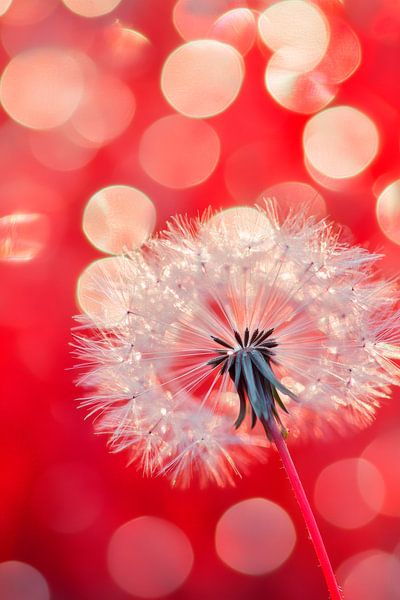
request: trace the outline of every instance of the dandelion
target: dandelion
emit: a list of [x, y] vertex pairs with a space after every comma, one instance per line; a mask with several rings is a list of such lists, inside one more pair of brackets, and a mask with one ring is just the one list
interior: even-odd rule
[[289, 216], [281, 223], [274, 203], [266, 203], [265, 208], [235, 208], [194, 220], [176, 217], [161, 235], [149, 241], [140, 251], [113, 259], [113, 270], [102, 270], [92, 281], [93, 298], [98, 304], [93, 315], [80, 317], [81, 324], [76, 333], [76, 352], [86, 368], [79, 382], [92, 390], [83, 402], [96, 417], [97, 430], [108, 434], [113, 451], [127, 450], [147, 475], [164, 474], [176, 484], [188, 485], [194, 476], [204, 483], [211, 479], [221, 486], [231, 482], [252, 460], [262, 458], [266, 444], [276, 447], [287, 471], [317, 553], [332, 599], [341, 597], [320, 533], [288, 450], [285, 438], [324, 437], [331, 430], [344, 430], [369, 424], [382, 398], [390, 397], [390, 386], [400, 383], [400, 371], [395, 361], [400, 358], [400, 336], [396, 283], [376, 279], [374, 268], [379, 256], [341, 242], [339, 229], [326, 221], [317, 222], [303, 211]]

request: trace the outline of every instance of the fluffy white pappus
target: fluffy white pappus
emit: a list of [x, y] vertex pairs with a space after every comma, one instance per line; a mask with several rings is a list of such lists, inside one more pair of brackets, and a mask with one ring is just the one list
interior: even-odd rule
[[78, 382], [90, 389], [83, 403], [95, 417], [97, 430], [108, 434], [113, 451], [127, 450], [147, 475], [166, 474], [175, 483], [187, 485], [193, 477], [223, 485], [233, 482], [235, 474], [260, 454], [259, 449], [266, 445], [259, 422], [268, 430], [268, 420], [274, 419], [289, 432], [289, 440], [310, 436], [325, 437], [330, 429], [341, 431], [370, 424], [382, 398], [390, 397], [390, 386], [400, 384], [400, 338], [397, 281], [384, 281], [376, 277], [375, 262], [381, 257], [341, 241], [339, 229], [325, 220], [318, 222], [301, 212], [280, 221], [275, 204], [267, 202], [265, 207], [238, 207], [192, 220], [180, 217], [173, 220], [162, 234], [150, 240], [140, 251], [113, 259], [112, 269], [99, 270], [88, 287], [96, 300], [95, 309], [79, 317], [80, 325], [75, 332], [75, 352], [84, 370]]

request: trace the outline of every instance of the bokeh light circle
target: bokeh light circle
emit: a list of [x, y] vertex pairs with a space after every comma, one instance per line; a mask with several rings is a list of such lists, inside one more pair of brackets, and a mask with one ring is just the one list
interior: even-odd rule
[[350, 77], [359, 66], [361, 62], [361, 44], [356, 34], [345, 19], [331, 17], [329, 22], [331, 33], [329, 46], [321, 62], [318, 66], [318, 70], [324, 75], [329, 82], [336, 83], [341, 83]]
[[362, 527], [371, 521], [378, 513], [383, 503], [385, 494], [385, 485], [381, 475], [374, 465], [364, 459], [353, 458], [340, 460], [326, 467], [320, 474], [315, 484], [314, 497], [315, 505], [318, 511], [327, 521], [336, 526], [345, 529], [354, 529]]
[[280, 52], [276, 52], [269, 60], [265, 73], [265, 82], [266, 88], [270, 95], [282, 106], [292, 111], [304, 114], [311, 114], [320, 110], [326, 106], [334, 99], [337, 92], [337, 86], [328, 82], [322, 73], [318, 71], [312, 71], [303, 73], [293, 69], [287, 68], [286, 61]]
[[261, 194], [259, 201], [266, 199], [271, 199], [275, 200], [280, 214], [285, 218], [291, 211], [294, 212], [304, 211], [307, 216], [314, 215], [317, 219], [321, 219], [327, 216], [327, 207], [323, 196], [308, 183], [293, 181], [285, 181], [269, 187]]
[[65, 199], [55, 187], [50, 180], [45, 181], [36, 175], [10, 172], [9, 174], [0, 180], [0, 193], [2, 210], [7, 213], [6, 216], [21, 215], [28, 215], [29, 219], [15, 219], [20, 223], [25, 223], [29, 226], [40, 222], [36, 219], [36, 215], [44, 215], [51, 220], [50, 234], [51, 240], [54, 243], [56, 236], [65, 226]]
[[36, 160], [46, 167], [58, 171], [72, 171], [80, 169], [86, 166], [94, 157], [97, 151], [96, 147], [87, 147], [77, 144], [74, 140], [69, 137], [68, 132], [61, 129], [46, 131], [30, 131], [29, 143], [32, 153]]
[[349, 189], [352, 184], [353, 183], [351, 179], [346, 179], [332, 178], [325, 175], [313, 167], [313, 166], [308, 160], [306, 156], [304, 156], [304, 164], [307, 171], [309, 175], [318, 185], [330, 190], [338, 192], [342, 192]]
[[303, 135], [303, 145], [306, 158], [316, 170], [331, 178], [347, 178], [352, 177], [360, 173], [370, 164], [377, 154], [379, 143], [379, 135], [376, 127], [372, 120], [360, 111], [349, 106], [337, 106], [325, 110], [312, 117], [306, 125]]
[[0, 563], [0, 596], [1, 600], [50, 600], [50, 594], [48, 585], [44, 577], [37, 569], [26, 563], [14, 560], [4, 562]]
[[369, 552], [365, 552], [350, 558], [339, 570], [338, 576], [342, 570], [345, 573], [344, 578], [339, 579], [345, 600], [398, 600], [400, 597], [400, 559], [395, 555], [379, 550], [374, 550]]
[[77, 133], [91, 145], [98, 146], [104, 145], [123, 133], [132, 120], [136, 109], [135, 97], [129, 86], [121, 80], [113, 76], [98, 74], [88, 84], [81, 102], [72, 117], [71, 122]]
[[263, 212], [254, 207], [244, 206], [237, 206], [215, 213], [207, 222], [207, 227], [214, 228], [228, 236], [232, 236], [233, 239], [237, 238], [253, 240], [259, 236], [263, 236], [272, 229], [271, 223]]
[[15, 213], [0, 218], [0, 260], [11, 261], [27, 261], [32, 259], [42, 252], [50, 236], [50, 224], [47, 216], [39, 213]]
[[382, 231], [386, 237], [396, 244], [400, 244], [400, 179], [394, 181], [384, 189], [378, 198], [376, 206], [376, 214], [378, 223]]
[[278, 505], [271, 501], [261, 498], [251, 498], [234, 505], [225, 512], [217, 524], [215, 539], [216, 549], [221, 560], [233, 569], [242, 573], [250, 575], [259, 575], [272, 572], [281, 566], [290, 557], [296, 542], [296, 534], [294, 526], [288, 514]]
[[157, 598], [171, 593], [182, 585], [190, 573], [193, 562], [193, 550], [187, 537], [176, 525], [163, 519], [149, 516], [142, 516], [126, 523], [116, 530], [110, 541], [108, 549], [108, 565], [111, 576], [117, 585], [129, 594], [143, 598]]
[[11, 6], [12, 0], [0, 0], [0, 16], [3, 16]]
[[96, 247], [104, 252], [116, 254], [139, 247], [144, 243], [154, 230], [156, 219], [156, 212], [153, 202], [141, 191], [133, 187], [122, 185], [114, 185], [100, 190], [91, 197], [85, 208], [83, 216], [83, 229], [90, 242]]
[[0, 100], [4, 108], [11, 118], [23, 125], [35, 129], [50, 129], [61, 125], [69, 119], [79, 104], [84, 90], [84, 76], [78, 54], [71, 50], [55, 48], [35, 48], [23, 52], [12, 58], [4, 70], [0, 83]]
[[65, 6], [74, 13], [84, 17], [88, 17], [91, 18], [101, 16], [109, 13], [115, 9], [121, 2], [121, 0], [62, 0]]
[[[126, 282], [123, 274], [130, 272], [128, 263], [129, 259], [122, 257], [108, 257], [94, 261], [87, 266], [78, 278], [76, 292], [76, 298], [77, 304], [82, 312], [89, 316], [95, 322], [99, 322], [105, 327], [111, 327], [117, 323], [120, 323], [126, 316], [126, 307], [120, 301], [119, 291], [123, 296], [123, 289]], [[107, 281], [116, 293], [111, 295], [104, 288], [104, 281]]]
[[220, 16], [215, 22], [210, 29], [208, 36], [231, 45], [237, 49], [242, 56], [246, 55], [253, 46], [256, 40], [257, 32], [256, 20], [253, 12], [246, 8], [237, 8], [229, 11]]
[[220, 143], [219, 138], [213, 127], [204, 121], [191, 119], [180, 115], [171, 115], [154, 122], [144, 133], [141, 140], [139, 152], [139, 160], [144, 171], [156, 181], [165, 186], [178, 189], [190, 187], [198, 184], [207, 179], [214, 170], [218, 162], [220, 153]]
[[148, 66], [150, 54], [152, 47], [150, 40], [142, 33], [131, 28], [122, 26], [118, 20], [105, 31], [104, 37], [105, 41], [105, 48], [104, 59], [114, 68], [130, 69], [130, 73], [136, 75], [142, 72]]
[[184, 40], [189, 41], [194, 39], [207, 37], [210, 28], [216, 19], [230, 8], [231, 0], [194, 0], [177, 0], [174, 7], [172, 16], [174, 25], [178, 33]]
[[209, 117], [220, 113], [230, 106], [237, 96], [241, 88], [244, 76], [244, 64], [241, 56], [237, 50], [231, 46], [220, 41], [207, 39], [189, 42], [175, 49], [168, 57], [164, 64], [161, 77], [161, 88], [166, 99], [175, 110], [189, 117]]
[[399, 443], [400, 429], [395, 429], [376, 438], [364, 451], [362, 456], [376, 467], [384, 478], [386, 489], [386, 494], [380, 512], [391, 517], [400, 517], [400, 447]]
[[2, 24], [21, 27], [37, 24], [47, 18], [57, 8], [58, 0], [10, 0], [0, 0], [0, 7], [2, 1], [8, 7], [2, 18]]
[[282, 0], [271, 5], [261, 14], [258, 23], [259, 31], [261, 38], [268, 47], [274, 51], [278, 51], [285, 60], [285, 64], [287, 68], [301, 72], [309, 71], [321, 61], [328, 47], [330, 36], [329, 26], [323, 12], [314, 4], [300, 0]]

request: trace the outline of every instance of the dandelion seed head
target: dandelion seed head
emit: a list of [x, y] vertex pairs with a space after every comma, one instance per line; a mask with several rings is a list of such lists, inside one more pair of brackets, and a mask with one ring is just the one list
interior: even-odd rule
[[194, 477], [204, 484], [211, 480], [222, 486], [229, 483], [255, 459], [261, 459], [266, 443], [259, 425], [275, 420], [291, 439], [311, 437], [325, 438], [329, 429], [344, 432], [351, 427], [364, 427], [371, 422], [382, 399], [390, 396], [390, 386], [399, 384], [400, 334], [397, 282], [378, 279], [375, 266], [380, 256], [341, 241], [339, 228], [325, 220], [318, 222], [308, 216], [306, 211], [291, 213], [281, 222], [274, 201], [267, 200], [264, 208], [241, 207], [191, 220], [177, 216], [162, 234], [149, 240], [142, 250], [114, 259], [112, 273], [97, 267], [84, 292], [91, 295], [105, 308], [79, 317], [75, 337], [75, 352], [84, 368], [79, 383], [89, 389], [83, 403], [95, 419], [97, 431], [108, 434], [111, 451], [127, 450], [146, 475], [166, 474], [174, 484], [188, 485]]

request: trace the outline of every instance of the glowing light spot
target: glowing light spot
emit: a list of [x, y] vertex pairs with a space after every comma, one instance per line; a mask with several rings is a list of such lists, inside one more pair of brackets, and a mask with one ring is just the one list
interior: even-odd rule
[[87, 27], [83, 37], [85, 43], [80, 43], [82, 31], [81, 27], [70, 26], [75, 19], [69, 15], [65, 15], [65, 11], [60, 6], [60, 0], [43, 0], [43, 6], [51, 1], [52, 7], [57, 9], [54, 14], [49, 15], [43, 23], [39, 23], [33, 27], [29, 24], [18, 27], [12, 23], [3, 23], [7, 16], [6, 14], [2, 21], [0, 36], [2, 44], [8, 56], [13, 57], [25, 51], [49, 47], [74, 54], [79, 63], [90, 62], [89, 57], [82, 53], [90, 49], [98, 61], [98, 53], [93, 47], [99, 36], [98, 32], [93, 28]]
[[94, 523], [102, 508], [103, 498], [101, 491], [101, 482], [95, 471], [84, 465], [77, 463], [68, 463], [66, 464], [58, 464], [47, 470], [36, 483], [32, 498], [34, 512], [46, 526], [52, 530], [66, 534], [73, 534], [84, 530]]
[[[121, 290], [121, 297], [123, 297], [124, 273], [129, 272], [129, 263], [128, 259], [119, 257], [107, 257], [109, 258], [100, 259], [89, 264], [79, 277], [77, 284], [76, 297], [77, 303], [81, 310], [96, 322], [100, 323], [105, 327], [111, 327], [116, 323], [121, 323], [126, 316], [127, 309], [118, 296], [118, 290]], [[104, 291], [104, 281], [109, 282], [117, 293], [112, 297]]]
[[92, 160], [96, 153], [96, 149], [79, 145], [69, 138], [67, 133], [59, 130], [42, 132], [32, 131], [29, 140], [32, 153], [37, 160], [45, 167], [59, 171], [71, 171], [83, 168]]
[[392, 170], [393, 171], [387, 171], [378, 176], [372, 184], [372, 190], [373, 194], [377, 199], [381, 195], [386, 188], [396, 181], [397, 172]]
[[119, 79], [106, 75], [98, 75], [90, 82], [80, 103], [71, 120], [72, 125], [80, 135], [90, 143], [100, 147], [123, 133], [130, 123], [134, 115], [136, 107], [135, 97], [128, 86]]
[[151, 44], [148, 38], [138, 31], [123, 26], [118, 21], [105, 30], [105, 45], [106, 49], [104, 58], [114, 67], [125, 68], [130, 68], [130, 73], [139, 74], [147, 65], [151, 48]]
[[253, 46], [255, 42], [257, 33], [256, 21], [252, 11], [245, 8], [238, 8], [229, 11], [218, 18], [209, 31], [208, 37], [227, 43], [236, 48], [244, 57]]
[[313, 215], [320, 220], [327, 215], [327, 210], [326, 203], [321, 194], [310, 185], [306, 183], [293, 181], [289, 181], [276, 184], [266, 189], [261, 195], [260, 200], [265, 199], [275, 199], [280, 212], [283, 217], [287, 216], [291, 210], [297, 211], [304, 210], [306, 215]]
[[9, 8], [11, 6], [12, 0], [0, 0], [0, 16], [3, 16]]
[[386, 488], [386, 493], [383, 504], [380, 509], [380, 512], [386, 515], [394, 517], [400, 517], [400, 449], [398, 441], [400, 432], [397, 428], [374, 440], [365, 450], [362, 456], [373, 464], [379, 471], [383, 477]]
[[356, 34], [350, 26], [345, 20], [331, 17], [330, 22], [331, 33], [329, 45], [324, 57], [318, 67], [321, 74], [331, 83], [341, 83], [351, 76], [361, 63], [361, 47], [360, 42]]
[[2, 24], [17, 26], [26, 26], [35, 24], [45, 19], [54, 11], [57, 6], [57, 0], [0, 0], [0, 15], [2, 14], [1, 10], [4, 4], [7, 8], [2, 20]]
[[78, 54], [71, 51], [52, 48], [37, 48], [20, 53], [10, 61], [5, 69], [0, 82], [0, 97], [3, 107], [12, 119], [25, 126], [36, 129], [50, 129], [61, 125], [69, 119], [77, 107], [83, 93], [84, 81], [81, 65], [78, 59]]
[[91, 18], [101, 16], [109, 13], [115, 9], [121, 2], [121, 0], [62, 0], [65, 6], [73, 12], [81, 16]]
[[[345, 529], [354, 529], [362, 527], [371, 521], [377, 514], [383, 502], [385, 491], [384, 482], [379, 472], [374, 465], [363, 459], [344, 459], [331, 464], [321, 472], [316, 482], [314, 496], [315, 504], [320, 514], [328, 521], [338, 527]], [[365, 499], [368, 494], [368, 503]]]
[[173, 10], [173, 22], [176, 29], [180, 35], [184, 40], [189, 41], [194, 39], [207, 37], [210, 28], [216, 19], [230, 8], [230, 0], [201, 0], [201, 2], [197, 0], [178, 0]]
[[347, 190], [352, 183], [352, 179], [344, 179], [332, 178], [325, 175], [321, 173], [316, 169], [315, 169], [305, 155], [304, 158], [304, 163], [307, 170], [311, 178], [317, 183], [321, 186], [330, 190], [339, 191]]
[[14, 560], [0, 563], [0, 597], [4, 600], [50, 600], [50, 595], [49, 588], [45, 579], [40, 572], [29, 564]]
[[400, 244], [400, 178], [386, 187], [378, 197], [376, 208], [376, 214], [379, 225], [385, 236], [396, 244]]
[[220, 143], [218, 135], [210, 125], [202, 121], [190, 119], [180, 115], [171, 115], [154, 122], [144, 133], [140, 144], [139, 157], [141, 165], [148, 175], [163, 185], [173, 188], [185, 188], [199, 184], [210, 176], [217, 165], [220, 153]]
[[36, 257], [43, 249], [49, 238], [49, 224], [48, 219], [44, 214], [33, 213], [25, 214], [17, 213], [0, 218], [0, 260], [15, 261], [27, 261]]
[[236, 504], [226, 511], [217, 524], [215, 541], [217, 552], [222, 561], [235, 570], [250, 575], [259, 575], [272, 572], [278, 568], [288, 559], [292, 552], [296, 541], [296, 532], [289, 515], [278, 505], [268, 500], [261, 498], [253, 498]]
[[141, 246], [151, 234], [154, 228], [156, 220], [156, 211], [153, 203], [144, 193], [135, 188], [122, 185], [116, 185], [102, 189], [92, 196], [86, 206], [83, 217], [83, 230], [92, 244], [104, 252], [116, 254]]
[[303, 136], [304, 151], [307, 159], [316, 170], [331, 178], [347, 178], [355, 176], [365, 169], [370, 164], [377, 154], [379, 143], [379, 137], [377, 129], [372, 120], [360, 111], [348, 106], [337, 106], [325, 110], [311, 118], [306, 125]]
[[209, 117], [222, 112], [233, 102], [239, 93], [244, 77], [244, 66], [241, 56], [236, 49], [231, 46], [215, 40], [198, 40], [180, 46], [169, 55], [163, 67], [161, 79], [161, 87], [166, 99], [174, 109], [189, 117]]
[[228, 236], [242, 238], [255, 239], [259, 236], [263, 236], [267, 232], [271, 230], [271, 225], [266, 215], [254, 207], [242, 206], [237, 206], [219, 212], [213, 215], [207, 222], [207, 226], [215, 228], [219, 231], [223, 231]]
[[129, 594], [143, 598], [156, 598], [171, 593], [182, 585], [190, 573], [193, 562], [193, 553], [191, 545], [187, 537], [177, 526], [163, 519], [147, 516], [143, 516], [130, 521], [121, 526], [113, 535], [110, 541], [108, 551], [108, 564], [110, 573], [116, 584]]
[[268, 7], [261, 15], [259, 19], [259, 30], [261, 38], [268, 47], [274, 51], [279, 51], [280, 55], [285, 58], [285, 63], [288, 68], [303, 72], [313, 69], [322, 59], [327, 49], [330, 36], [329, 26], [323, 13], [316, 5], [300, 0], [283, 0]]
[[[50, 242], [54, 242], [57, 238], [57, 234], [65, 225], [65, 204], [63, 199], [57, 191], [51, 187], [40, 182], [34, 178], [29, 176], [24, 176], [20, 171], [16, 175], [12, 174], [11, 177], [4, 177], [4, 180], [0, 182], [0, 196], [2, 199], [2, 209], [6, 214], [11, 216], [16, 214], [31, 215], [45, 215], [44, 219], [51, 218], [51, 227], [45, 229], [49, 229]], [[30, 223], [39, 225], [39, 221], [27, 219], [27, 227]]]
[[278, 51], [269, 60], [265, 73], [265, 84], [268, 91], [275, 101], [284, 107], [295, 112], [306, 114], [311, 114], [320, 110], [329, 104], [334, 98], [337, 92], [337, 87], [328, 82], [321, 72], [317, 71], [312, 71], [303, 73], [293, 69], [287, 68], [286, 61]]
[[400, 562], [399, 558], [392, 554], [378, 550], [373, 551], [354, 556], [340, 569], [348, 574], [340, 581], [346, 600], [377, 600], [378, 598], [382, 600], [397, 600], [400, 596]]

